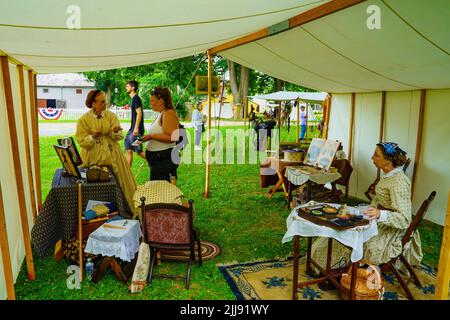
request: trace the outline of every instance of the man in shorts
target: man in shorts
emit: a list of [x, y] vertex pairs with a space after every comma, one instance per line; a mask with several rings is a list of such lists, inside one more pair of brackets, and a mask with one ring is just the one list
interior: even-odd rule
[[126, 85], [126, 90], [131, 98], [130, 106], [131, 112], [131, 125], [129, 130], [125, 138], [124, 144], [126, 152], [126, 158], [131, 168], [133, 159], [133, 152], [135, 152], [144, 159], [146, 159], [145, 154], [142, 148], [142, 143], [140, 142], [140, 138], [144, 133], [144, 122], [142, 102], [140, 98], [136, 92], [138, 88], [138, 82], [134, 81], [128, 81]]

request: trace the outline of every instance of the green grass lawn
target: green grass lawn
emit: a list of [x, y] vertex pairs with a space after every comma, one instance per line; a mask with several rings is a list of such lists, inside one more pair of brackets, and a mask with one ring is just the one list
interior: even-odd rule
[[[191, 289], [186, 291], [183, 280], [171, 280], [158, 278], [142, 292], [133, 295], [110, 271], [98, 284], [92, 284], [86, 281], [82, 284], [81, 290], [69, 290], [66, 285], [66, 281], [69, 276], [66, 271], [69, 264], [64, 260], [57, 262], [52, 258], [52, 252], [44, 259], [35, 259], [36, 281], [28, 281], [26, 275], [26, 264], [23, 265], [15, 286], [17, 299], [197, 299], [226, 300], [235, 298], [216, 265], [220, 263], [243, 262], [289, 256], [294, 251], [292, 242], [282, 244], [281, 240], [286, 230], [286, 218], [289, 214], [282, 193], [277, 193], [271, 200], [266, 197], [267, 189], [261, 189], [259, 185], [259, 164], [211, 165], [210, 198], [204, 198], [205, 182], [205, 164], [183, 164], [179, 167], [177, 184], [187, 199], [193, 199], [196, 212], [195, 226], [201, 231], [201, 239], [211, 241], [220, 245], [223, 252], [213, 260], [205, 261], [202, 267], [194, 264], [191, 275]], [[49, 192], [54, 172], [61, 165], [52, 146], [58, 137], [44, 137], [40, 139], [42, 188], [43, 200]], [[423, 261], [436, 268], [438, 262], [442, 228], [432, 223], [424, 223], [420, 230], [425, 257]], [[135, 157], [132, 170], [135, 175], [139, 172], [137, 179], [138, 184], [144, 184], [149, 176], [149, 170], [143, 159]], [[186, 264], [164, 263], [155, 270], [184, 273], [186, 269]], [[290, 135], [290, 141], [295, 141], [295, 129]], [[283, 131], [281, 140], [286, 141], [287, 133]], [[302, 240], [302, 253], [307, 244]], [[352, 204], [360, 200], [349, 199]]]

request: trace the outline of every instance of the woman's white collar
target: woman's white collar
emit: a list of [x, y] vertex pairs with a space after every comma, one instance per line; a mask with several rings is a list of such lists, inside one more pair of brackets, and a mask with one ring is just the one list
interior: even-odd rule
[[403, 167], [402, 166], [398, 166], [400, 167], [397, 167], [389, 172], [383, 176], [383, 178], [387, 178], [392, 176], [403, 171]]

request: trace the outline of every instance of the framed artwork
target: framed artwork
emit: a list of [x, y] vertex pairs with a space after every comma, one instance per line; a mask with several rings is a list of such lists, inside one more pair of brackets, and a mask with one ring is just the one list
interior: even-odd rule
[[82, 164], [82, 160], [78, 151], [76, 147], [76, 145], [73, 138], [71, 137], [63, 137], [65, 138], [57, 139], [59, 145], [61, 146], [68, 147], [71, 157], [76, 166], [78, 166]]
[[81, 175], [76, 164], [74, 162], [70, 154], [69, 147], [62, 146], [58, 145], [54, 145], [55, 150], [64, 168], [68, 175], [82, 179]]
[[[208, 94], [208, 77], [206, 76], [197, 76], [195, 77], [196, 89], [196, 94]], [[212, 77], [212, 90], [211, 94], [216, 95], [217, 95], [221, 92], [219, 92], [220, 88], [220, 78], [218, 77]]]
[[304, 163], [307, 164], [311, 165], [316, 166], [318, 161], [321, 150], [325, 142], [325, 139], [315, 138], [311, 140], [311, 142], [304, 160]]
[[328, 170], [330, 167], [340, 143], [334, 140], [329, 140], [328, 138], [323, 145], [317, 160], [317, 166], [323, 169]]

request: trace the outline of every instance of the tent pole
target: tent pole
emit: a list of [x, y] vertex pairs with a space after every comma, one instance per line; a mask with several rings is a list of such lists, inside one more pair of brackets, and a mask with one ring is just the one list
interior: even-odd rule
[[212, 103], [211, 105], [212, 82], [212, 55], [208, 50], [207, 54], [208, 58], [208, 125], [207, 134], [206, 157], [206, 172], [205, 187], [205, 191], [204, 195], [207, 199], [209, 197], [210, 187], [210, 164], [211, 142], [211, 109]]
[[[321, 105], [322, 107], [322, 122], [325, 123], [326, 119], [327, 106], [328, 98], [327, 99], [323, 101]], [[322, 138], [323, 134], [323, 130], [324, 130], [323, 128], [321, 134], [319, 129], [319, 138]]]
[[4, 274], [6, 286], [7, 294], [7, 300], [15, 300], [15, 295], [13, 274], [11, 262], [9, 246], [7, 232], [6, 219], [5, 221], [4, 209], [1, 184], [0, 185], [0, 243]]
[[243, 146], [243, 157], [245, 163], [246, 155], [246, 131], [247, 121], [248, 103], [248, 97], [245, 97], [244, 108], [244, 129]]
[[421, 152], [423, 129], [425, 109], [426, 90], [422, 88], [420, 98], [420, 106], [418, 126], [418, 130], [416, 143], [415, 158], [414, 163], [412, 180], [411, 187], [411, 195], [413, 199], [414, 197], [415, 185], [416, 181], [419, 164]]
[[[385, 109], [386, 91], [382, 91], [381, 108], [380, 123], [379, 142], [379, 143], [383, 142], [384, 128]], [[378, 167], [377, 172], [377, 179], [381, 178], [380, 177], [380, 170]]]
[[28, 72], [29, 89], [30, 93], [30, 112], [32, 128], [32, 139], [34, 160], [35, 187], [38, 206], [38, 211], [42, 206], [41, 180], [40, 165], [39, 137], [38, 127], [37, 112], [37, 101], [36, 76], [30, 69]]
[[308, 115], [309, 108], [309, 104], [310, 103], [306, 102], [306, 124], [305, 137], [304, 137], [306, 141], [308, 137], [308, 119], [309, 113]]
[[325, 135], [325, 139], [328, 139], [328, 135], [329, 129], [328, 131], [330, 116], [331, 112], [332, 100], [332, 94], [330, 93], [328, 98], [327, 101], [327, 105], [326, 120], [324, 124]]
[[300, 99], [299, 96], [296, 100], [297, 104], [297, 118], [296, 135], [296, 143], [299, 143], [300, 129], [299, 131], [300, 125]]
[[278, 124], [279, 129], [278, 134], [278, 143], [281, 143], [281, 115], [282, 109], [281, 111], [282, 107], [282, 101], [280, 101], [279, 104], [278, 118], [278, 122], [279, 126]]
[[[30, 238], [30, 234], [24, 192], [24, 188], [19, 153], [13, 150], [12, 154], [13, 158], [14, 167], [19, 205], [23, 237], [26, 256], [26, 261], [29, 280], [35, 280], [35, 273]], [[12, 147], [15, 148], [18, 144], [17, 130], [14, 115], [14, 109], [10, 75], [8, 57], [4, 56], [0, 57], [2, 71], [7, 113], [11, 143]]]
[[[34, 186], [33, 178], [32, 165], [30, 151], [29, 134], [27, 120], [27, 109], [25, 96], [24, 73], [23, 65], [17, 65], [20, 92], [21, 104], [22, 118], [22, 122], [25, 144], [25, 156], [27, 164], [27, 174], [29, 182], [31, 203], [32, 207], [33, 221], [35, 224], [37, 215], [36, 202]], [[30, 99], [31, 102], [31, 96]]]
[[450, 193], [449, 191], [445, 223], [441, 248], [438, 269], [437, 274], [435, 300], [447, 300], [448, 296], [450, 276], [450, 212]]
[[[355, 102], [355, 93], [351, 93], [351, 108], [350, 119], [349, 138], [349, 145], [348, 160], [351, 165], [352, 162], [352, 154], [353, 144], [354, 124]], [[349, 190], [349, 186], [347, 186], [346, 190], [345, 197], [348, 197]]]

